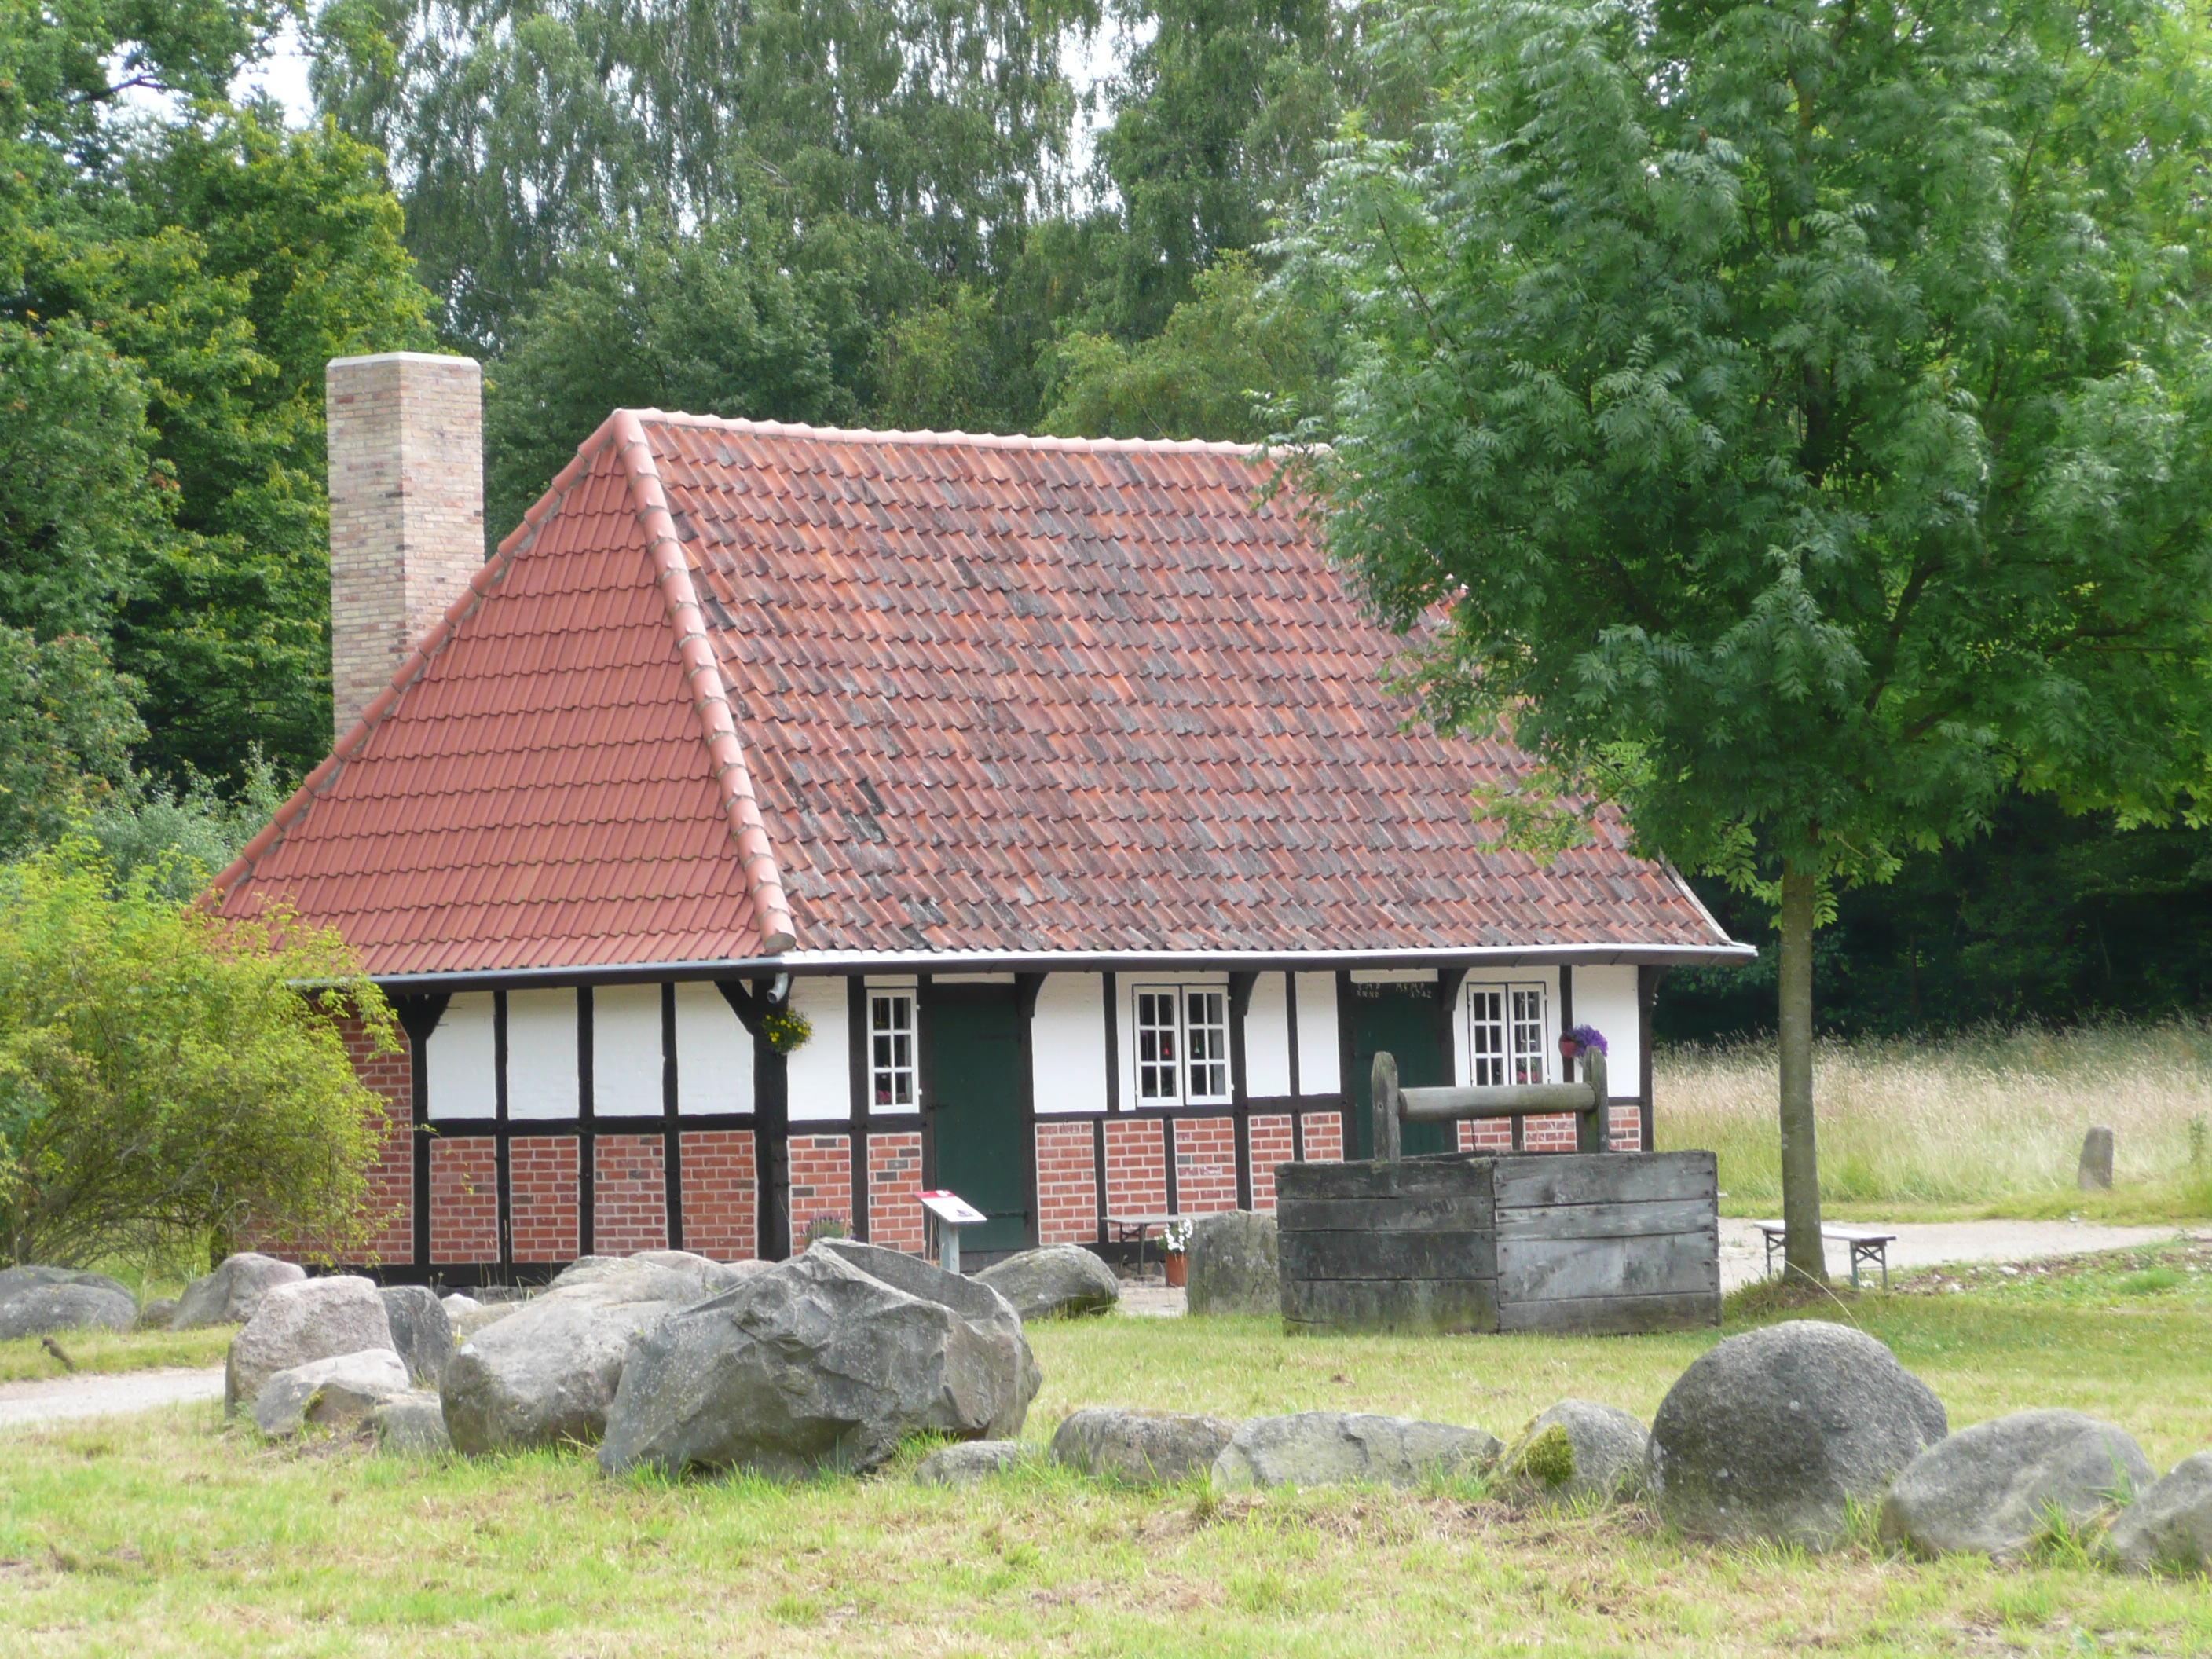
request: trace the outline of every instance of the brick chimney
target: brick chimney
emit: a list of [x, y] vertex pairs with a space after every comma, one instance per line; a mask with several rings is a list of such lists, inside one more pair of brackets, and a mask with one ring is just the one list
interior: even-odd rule
[[343, 734], [389, 680], [411, 648], [459, 595], [484, 558], [481, 369], [473, 359], [407, 352], [331, 359], [325, 371], [330, 516], [333, 711], [337, 734]]

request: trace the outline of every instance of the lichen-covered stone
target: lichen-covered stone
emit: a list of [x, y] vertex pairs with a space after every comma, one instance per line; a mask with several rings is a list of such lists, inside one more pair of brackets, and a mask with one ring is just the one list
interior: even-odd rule
[[640, 1338], [629, 1354], [609, 1418], [599, 1462], [611, 1474], [643, 1464], [674, 1474], [690, 1468], [748, 1468], [783, 1479], [827, 1468], [860, 1471], [880, 1465], [908, 1436], [932, 1431], [959, 1438], [1014, 1438], [1042, 1380], [1013, 1308], [994, 1289], [904, 1254], [848, 1240], [825, 1240], [731, 1291], [672, 1314]]
[[2129, 1572], [2202, 1573], [2212, 1569], [2212, 1451], [2190, 1456], [2154, 1483], [2114, 1521], [2101, 1551], [2110, 1563]]
[[1278, 1224], [1275, 1216], [1234, 1210], [1206, 1216], [1196, 1220], [1186, 1250], [1186, 1309], [1194, 1316], [1245, 1315], [1277, 1317], [1282, 1310], [1279, 1265]]
[[395, 1350], [376, 1348], [319, 1359], [275, 1373], [264, 1382], [252, 1404], [253, 1421], [262, 1434], [274, 1437], [300, 1434], [308, 1424], [333, 1429], [368, 1420], [386, 1399], [407, 1392], [409, 1381], [405, 1367]]
[[2152, 1484], [2153, 1472], [2140, 1448], [2123, 1430], [2075, 1411], [2047, 1408], [2019, 1413], [1963, 1429], [1924, 1450], [1899, 1474], [1881, 1502], [1881, 1536], [1927, 1555], [1973, 1552], [2001, 1559], [2015, 1555], [2048, 1530], [2054, 1518], [2073, 1526], [2084, 1525]]
[[1055, 1431], [1049, 1449], [1052, 1460], [1087, 1475], [1142, 1485], [1175, 1485], [1193, 1476], [1207, 1474], [1237, 1431], [1234, 1421], [1206, 1415], [1113, 1407], [1086, 1407], [1070, 1413]]
[[1024, 1460], [1024, 1449], [1019, 1442], [1004, 1438], [956, 1443], [938, 1449], [923, 1460], [915, 1471], [915, 1480], [924, 1484], [953, 1487], [971, 1486], [1015, 1468]]
[[317, 1360], [374, 1349], [392, 1349], [390, 1324], [376, 1286], [365, 1278], [347, 1275], [280, 1283], [263, 1294], [253, 1314], [232, 1340], [226, 1365], [225, 1410], [229, 1413], [252, 1403], [266, 1380], [278, 1372]]
[[1509, 1496], [1561, 1503], [1595, 1498], [1607, 1501], [1632, 1498], [1641, 1492], [1649, 1460], [1650, 1435], [1639, 1420], [1617, 1408], [1584, 1401], [1564, 1400], [1529, 1422], [1499, 1460], [1498, 1477]]
[[1650, 1480], [1664, 1513], [1688, 1534], [1713, 1539], [1765, 1539], [1824, 1549], [1843, 1538], [1853, 1504], [1874, 1506], [1902, 1468], [1948, 1431], [1944, 1407], [1925, 1384], [1902, 1368], [1886, 1346], [1858, 1331], [1824, 1321], [1790, 1321], [1725, 1339], [1694, 1362], [1670, 1389], [1653, 1422]]
[[1401, 1488], [1416, 1486], [1431, 1479], [1481, 1474], [1494, 1465], [1502, 1449], [1496, 1437], [1479, 1430], [1396, 1417], [1331, 1412], [1311, 1412], [1287, 1416], [1255, 1419], [1242, 1425], [1214, 1461], [1211, 1484], [1223, 1491], [1284, 1486], [1301, 1487], [1364, 1482]]
[[209, 1274], [192, 1281], [181, 1296], [170, 1328], [181, 1331], [223, 1323], [243, 1324], [252, 1318], [265, 1293], [278, 1285], [296, 1283], [306, 1279], [306, 1271], [297, 1264], [255, 1252], [240, 1252], [228, 1256]]
[[975, 1275], [977, 1280], [1000, 1292], [1024, 1321], [1102, 1314], [1115, 1307], [1120, 1299], [1120, 1285], [1112, 1272], [1097, 1255], [1076, 1244], [1064, 1243], [1017, 1254]]

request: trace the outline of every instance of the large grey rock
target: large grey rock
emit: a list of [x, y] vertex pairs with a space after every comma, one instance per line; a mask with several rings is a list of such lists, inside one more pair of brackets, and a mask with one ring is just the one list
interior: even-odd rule
[[2091, 1127], [2086, 1133], [2080, 1155], [2077, 1170], [2077, 1187], [2082, 1191], [2110, 1191], [2113, 1185], [2115, 1143], [2114, 1133], [2110, 1127]]
[[611, 1474], [643, 1463], [673, 1474], [692, 1468], [745, 1468], [786, 1478], [825, 1467], [863, 1471], [886, 1461], [906, 1436], [930, 1431], [961, 1438], [1014, 1438], [1042, 1380], [1016, 1313], [995, 1290], [911, 1256], [845, 1239], [829, 1240], [712, 1299], [673, 1313], [634, 1346], [609, 1417], [599, 1462]]
[[171, 1327], [183, 1331], [222, 1323], [245, 1323], [252, 1318], [264, 1294], [278, 1285], [301, 1282], [307, 1276], [299, 1265], [258, 1253], [246, 1252], [228, 1255], [211, 1273], [192, 1281], [181, 1296]]
[[486, 1327], [516, 1312], [527, 1304], [520, 1301], [485, 1303], [456, 1293], [442, 1299], [441, 1305], [447, 1314], [455, 1347], [465, 1342]]
[[1176, 1485], [1194, 1475], [1206, 1475], [1237, 1431], [1236, 1423], [1212, 1416], [1110, 1407], [1089, 1407], [1074, 1412], [1060, 1424], [1051, 1442], [1050, 1456], [1056, 1462], [1087, 1475], [1141, 1484]]
[[2019, 1413], [1960, 1430], [1923, 1452], [1899, 1474], [1881, 1503], [1880, 1535], [1925, 1554], [1978, 1553], [1997, 1558], [2014, 1556], [2046, 1530], [2054, 1516], [2079, 1527], [2151, 1485], [2154, 1475], [2139, 1447], [2122, 1429], [2070, 1410], [2045, 1409]]
[[624, 1288], [648, 1291], [668, 1287], [641, 1276], [627, 1287], [619, 1281], [572, 1288], [568, 1295], [542, 1297], [483, 1327], [453, 1352], [439, 1382], [447, 1429], [456, 1449], [470, 1455], [599, 1440], [633, 1340], [654, 1328], [679, 1302], [650, 1297], [626, 1300]]
[[442, 1403], [436, 1392], [411, 1391], [386, 1398], [376, 1407], [374, 1419], [380, 1450], [389, 1455], [421, 1458], [443, 1456], [454, 1449], [445, 1424]]
[[2163, 1571], [2200, 1574], [2212, 1568], [2212, 1451], [2189, 1456], [2152, 1486], [2114, 1521], [2103, 1544], [2104, 1557], [2121, 1570], [2139, 1573]]
[[334, 1276], [277, 1284], [264, 1293], [254, 1312], [231, 1342], [226, 1367], [225, 1407], [227, 1413], [255, 1401], [264, 1382], [276, 1373], [313, 1361], [368, 1349], [393, 1347], [388, 1319], [376, 1286], [365, 1277]]
[[1212, 1484], [1222, 1491], [1281, 1486], [1308, 1486], [1364, 1482], [1403, 1488], [1419, 1485], [1432, 1477], [1480, 1474], [1493, 1466], [1502, 1449], [1497, 1438], [1480, 1430], [1395, 1417], [1330, 1412], [1311, 1412], [1288, 1416], [1255, 1419], [1242, 1425], [1212, 1466]]
[[1186, 1252], [1186, 1308], [1191, 1316], [1253, 1315], [1278, 1317], [1281, 1311], [1277, 1224], [1275, 1217], [1237, 1210], [1207, 1216], [1196, 1221]]
[[623, 1285], [625, 1299], [696, 1300], [731, 1288], [768, 1265], [753, 1261], [723, 1263], [683, 1250], [647, 1250], [623, 1257], [593, 1255], [580, 1257], [552, 1279], [547, 1296], [615, 1284]]
[[380, 1292], [395, 1346], [416, 1382], [434, 1387], [453, 1346], [453, 1331], [449, 1317], [436, 1295], [424, 1285], [386, 1286]]
[[1508, 1496], [1557, 1503], [1590, 1499], [1613, 1501], [1633, 1498], [1642, 1491], [1649, 1457], [1650, 1434], [1636, 1418], [1614, 1407], [1585, 1401], [1565, 1400], [1532, 1419], [1500, 1458], [1498, 1474]]
[[1017, 1254], [975, 1275], [977, 1280], [1000, 1291], [1024, 1320], [1104, 1313], [1116, 1304], [1120, 1297], [1119, 1284], [1112, 1272], [1097, 1255], [1075, 1244], [1063, 1243]]
[[274, 1373], [264, 1381], [252, 1402], [252, 1413], [257, 1428], [264, 1435], [275, 1437], [300, 1434], [307, 1424], [338, 1428], [370, 1419], [383, 1401], [410, 1389], [407, 1370], [398, 1352], [389, 1348], [374, 1348], [320, 1359]]
[[172, 1328], [172, 1322], [179, 1304], [176, 1298], [161, 1297], [148, 1302], [140, 1308], [136, 1326], [139, 1331], [165, 1331]]
[[0, 1301], [0, 1340], [90, 1328], [128, 1332], [137, 1322], [138, 1310], [135, 1298], [122, 1290], [95, 1283], [52, 1282], [41, 1284], [19, 1284], [14, 1292]]
[[952, 1487], [970, 1486], [1013, 1468], [1024, 1461], [1025, 1450], [1020, 1443], [1011, 1439], [993, 1439], [956, 1443], [940, 1448], [926, 1457], [915, 1469], [915, 1479], [921, 1483]]
[[1899, 1471], [1948, 1431], [1944, 1409], [1928, 1386], [1899, 1366], [1886, 1346], [1855, 1329], [1826, 1322], [1793, 1321], [1726, 1339], [1692, 1363], [1668, 1392], [1654, 1420], [1649, 1480], [1665, 1514], [1689, 1534], [1716, 1539], [1765, 1538], [1823, 1549], [1841, 1539], [1850, 1504], [1875, 1505]]
[[90, 1271], [33, 1264], [0, 1270], [0, 1304], [4, 1304], [18, 1292], [33, 1288], [68, 1285], [100, 1289], [127, 1296], [131, 1293], [119, 1282], [106, 1275]]

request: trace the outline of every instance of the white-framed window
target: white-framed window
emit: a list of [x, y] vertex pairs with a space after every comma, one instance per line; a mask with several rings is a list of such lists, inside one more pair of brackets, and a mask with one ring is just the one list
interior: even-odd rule
[[871, 1087], [874, 1110], [915, 1110], [917, 1098], [915, 1061], [915, 996], [913, 991], [872, 989], [868, 994]]
[[1134, 995], [1138, 1097], [1141, 1104], [1169, 1105], [1227, 1103], [1231, 1099], [1225, 990], [1183, 987], [1137, 987]]
[[1474, 986], [1468, 987], [1469, 1078], [1474, 1087], [1544, 1083], [1547, 1077], [1544, 989], [1541, 986]]

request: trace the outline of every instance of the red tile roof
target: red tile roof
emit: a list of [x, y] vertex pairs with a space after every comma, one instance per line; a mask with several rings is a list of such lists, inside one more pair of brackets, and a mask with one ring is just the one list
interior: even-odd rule
[[1628, 856], [1620, 825], [1552, 866], [1481, 848], [1466, 792], [1517, 763], [1513, 750], [1413, 732], [1381, 681], [1401, 644], [1360, 614], [1289, 502], [1257, 503], [1251, 453], [1240, 447], [849, 432], [623, 410], [609, 419], [336, 750], [216, 885], [228, 911], [283, 893], [309, 919], [336, 924], [377, 975], [718, 961], [822, 953], [1293, 953], [1589, 946], [1665, 951], [1726, 946], [1725, 938], [1671, 872]]

